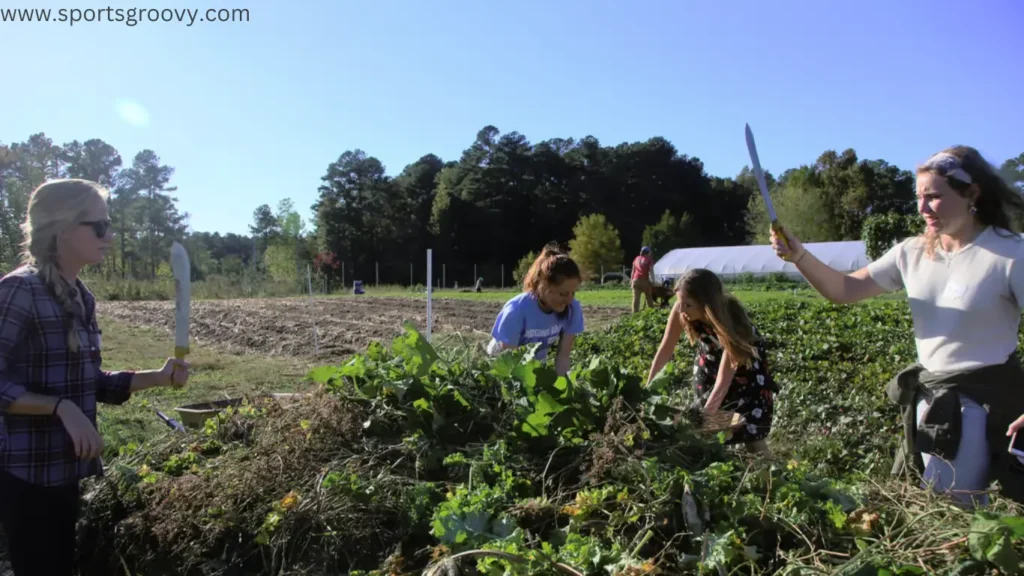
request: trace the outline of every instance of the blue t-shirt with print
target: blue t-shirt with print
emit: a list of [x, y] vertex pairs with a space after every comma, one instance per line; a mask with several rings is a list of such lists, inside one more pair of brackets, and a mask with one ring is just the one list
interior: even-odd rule
[[553, 312], [546, 312], [541, 309], [536, 295], [531, 292], [525, 292], [510, 299], [499, 313], [492, 329], [491, 334], [495, 341], [518, 347], [538, 342], [544, 343], [538, 348], [535, 358], [540, 359], [546, 358], [548, 351], [557, 341], [562, 332], [575, 335], [584, 331], [583, 311], [578, 300], [573, 299], [564, 318]]

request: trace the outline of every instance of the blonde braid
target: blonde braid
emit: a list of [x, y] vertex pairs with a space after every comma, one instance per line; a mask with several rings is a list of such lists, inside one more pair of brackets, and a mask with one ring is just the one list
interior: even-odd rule
[[42, 261], [36, 263], [39, 276], [45, 283], [49, 292], [65, 312], [65, 324], [67, 343], [70, 350], [76, 353], [79, 349], [79, 341], [76, 334], [75, 323], [75, 302], [71, 294], [71, 288], [61, 275], [56, 256], [56, 240], [54, 237], [53, 246], [47, 258]]

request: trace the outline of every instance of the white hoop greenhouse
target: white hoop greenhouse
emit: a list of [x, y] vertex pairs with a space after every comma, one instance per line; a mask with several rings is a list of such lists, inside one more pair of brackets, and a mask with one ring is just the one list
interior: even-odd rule
[[[690, 269], [701, 268], [709, 269], [725, 279], [741, 275], [763, 276], [780, 272], [793, 279], [801, 279], [802, 275], [792, 263], [786, 262], [777, 256], [770, 245], [750, 246], [736, 246], [685, 248], [671, 250], [655, 262], [653, 271], [656, 281], [674, 280]], [[842, 241], [836, 242], [804, 243], [809, 252], [830, 266], [844, 273], [855, 271], [870, 263], [863, 241]]]

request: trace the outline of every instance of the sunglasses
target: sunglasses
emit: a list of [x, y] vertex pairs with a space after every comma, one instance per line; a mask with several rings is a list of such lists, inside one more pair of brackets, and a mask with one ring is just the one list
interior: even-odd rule
[[105, 237], [111, 225], [111, 220], [105, 219], [106, 220], [88, 221], [79, 222], [81, 226], [91, 226], [97, 238], [101, 238]]

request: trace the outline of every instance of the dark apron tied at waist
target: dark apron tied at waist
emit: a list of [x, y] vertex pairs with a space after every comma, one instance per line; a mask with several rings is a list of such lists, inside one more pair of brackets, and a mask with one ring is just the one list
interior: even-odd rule
[[[921, 364], [915, 363], [903, 369], [889, 381], [885, 389], [890, 400], [901, 407], [904, 432], [904, 437], [892, 470], [892, 474], [901, 474], [907, 462], [907, 455], [912, 454], [911, 464], [920, 474], [925, 470], [921, 453], [929, 453], [946, 460], [952, 460], [957, 456], [962, 428], [960, 394], [969, 398], [986, 409], [986, 436], [991, 453], [990, 478], [999, 481], [1003, 495], [1024, 504], [1024, 468], [1014, 455], [1008, 453], [1009, 438], [1004, 435], [1010, 424], [1024, 413], [1024, 371], [1015, 352], [1002, 364], [955, 372], [938, 374], [927, 371]], [[916, 422], [916, 400], [919, 394], [931, 403], [921, 422]]]

